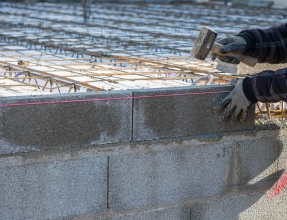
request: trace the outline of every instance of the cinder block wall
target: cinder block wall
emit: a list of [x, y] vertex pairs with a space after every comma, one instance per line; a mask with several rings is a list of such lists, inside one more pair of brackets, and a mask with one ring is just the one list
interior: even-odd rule
[[254, 127], [254, 114], [250, 114], [247, 122], [231, 127], [217, 124], [215, 115], [211, 111], [211, 105], [233, 87], [227, 86], [189, 88], [172, 88], [157, 90], [140, 90], [121, 92], [110, 92], [69, 95], [13, 98], [2, 99], [1, 103], [5, 105], [0, 108], [0, 148], [1, 152], [0, 163], [0, 219], [26, 220], [61, 219], [85, 220], [154, 219], [158, 220], [221, 219], [282, 219], [287, 216], [286, 187], [281, 187], [285, 179], [285, 171], [287, 163], [286, 133], [277, 126]]

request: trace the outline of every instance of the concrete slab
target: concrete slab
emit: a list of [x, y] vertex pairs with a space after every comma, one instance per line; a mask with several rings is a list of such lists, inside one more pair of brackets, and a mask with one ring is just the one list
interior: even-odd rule
[[61, 161], [56, 161], [52, 163], [34, 164], [36, 165], [0, 169], [0, 214], [0, 219], [5, 220], [10, 219], [17, 220], [30, 219], [28, 220], [59, 219], [67, 219], [68, 216], [80, 216], [86, 214], [98, 214], [107, 210], [107, 157], [97, 157], [79, 160]]
[[[137, 141], [142, 140], [148, 140], [184, 136], [190, 136], [202, 134], [210, 134], [233, 131], [244, 130], [249, 130], [254, 128], [254, 109], [251, 110], [246, 122], [242, 123], [238, 123], [234, 126], [230, 127], [230, 126], [218, 124], [217, 119], [219, 114], [217, 115], [212, 112], [212, 105], [228, 93], [222, 93], [222, 91], [229, 91], [234, 87], [230, 86], [199, 86], [197, 87], [170, 88], [164, 89], [133, 90], [133, 94], [135, 97], [142, 96], [169, 95], [176, 94], [175, 96], [169, 97], [146, 98], [142, 99], [135, 99], [133, 103], [133, 140]], [[180, 96], [179, 94], [184, 94], [186, 93], [195, 93], [195, 95]], [[217, 94], [207, 94], [214, 92]]]
[[178, 147], [177, 149], [154, 152], [143, 153], [124, 155], [111, 156], [109, 160], [109, 207], [113, 210], [118, 211], [129, 210], [146, 207], [161, 206], [159, 205], [174, 203], [211, 196], [218, 196], [226, 191], [227, 174], [232, 167], [229, 167], [229, 160], [234, 146], [233, 142], [227, 142], [223, 144], [191, 146], [192, 147]]
[[[0, 108], [0, 154], [8, 154], [18, 152], [41, 151], [45, 150], [60, 149], [93, 145], [99, 145], [109, 143], [129, 142], [131, 139], [132, 103], [131, 99], [124, 99], [120, 100], [101, 100], [89, 102], [81, 102], [58, 104], [49, 104], [37, 105], [4, 107]], [[84, 93], [46, 96], [13, 98], [1, 99], [1, 104], [10, 103], [27, 103], [31, 102], [36, 103], [45, 102], [70, 101], [94, 99], [103, 99], [127, 97], [133, 94], [127, 91], [122, 92], [106, 92]]]

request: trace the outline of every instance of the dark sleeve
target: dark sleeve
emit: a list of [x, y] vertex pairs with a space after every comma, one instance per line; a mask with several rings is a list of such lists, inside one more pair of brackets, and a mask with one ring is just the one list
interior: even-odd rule
[[279, 63], [283, 63], [287, 62], [287, 23], [282, 25], [265, 29], [250, 29], [244, 30], [237, 35], [242, 37], [246, 40], [247, 44], [247, 48], [244, 53], [246, 55], [252, 56], [257, 58], [260, 63], [269, 63], [274, 64]]
[[265, 103], [268, 102], [274, 102], [283, 101], [287, 102], [287, 68], [283, 68], [285, 69], [280, 69], [276, 71], [271, 71], [269, 70], [261, 72], [252, 76], [253, 77], [248, 77], [243, 80], [243, 89], [244, 93], [247, 98], [251, 103], [255, 103], [258, 101]]

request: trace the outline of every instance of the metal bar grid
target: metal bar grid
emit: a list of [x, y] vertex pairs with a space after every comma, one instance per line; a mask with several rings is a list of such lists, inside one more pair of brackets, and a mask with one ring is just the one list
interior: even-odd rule
[[[0, 74], [8, 78], [32, 85], [43, 90], [50, 90], [52, 93], [56, 85], [57, 90], [62, 93], [61, 90], [65, 90], [64, 86], [73, 87], [73, 92], [82, 91], [80, 92], [95, 90], [99, 91], [108, 90], [117, 90], [133, 88], [149, 88], [179, 86], [185, 86], [190, 85], [193, 80], [210, 72], [214, 69], [209, 67], [209, 62], [203, 63], [208, 65], [206, 66], [197, 61], [190, 61], [190, 57], [180, 57], [169, 60], [161, 57], [156, 60], [133, 58], [125, 58], [121, 60], [121, 57], [113, 56], [101, 56], [93, 57], [75, 58], [64, 55], [56, 54], [49, 52], [41, 52], [27, 49], [21, 46], [8, 46], [2, 45], [2, 51], [0, 51]], [[224, 77], [218, 73], [218, 78]], [[186, 65], [182, 68], [181, 63]]]
[[[285, 19], [287, 15], [286, 10], [268, 9], [234, 8], [221, 5], [196, 4], [180, 5], [140, 5], [118, 4], [96, 4], [91, 6], [89, 19], [83, 17], [83, 7], [79, 4], [70, 5], [47, 3], [28, 4], [6, 3], [0, 3], [0, 74], [4, 80], [11, 80], [20, 84], [15, 85], [10, 83], [6, 88], [18, 87], [37, 90], [34, 92], [53, 93], [122, 90], [138, 88], [155, 88], [198, 85], [197, 79], [211, 74], [213, 79], [202, 84], [227, 84], [230, 80], [241, 76], [220, 72], [215, 69], [216, 64], [208, 58], [204, 61], [199, 61], [190, 57], [189, 53], [194, 41], [203, 25], [207, 25], [215, 29], [219, 34], [218, 38], [233, 35], [248, 27], [263, 28], [272, 26], [279, 20]], [[270, 117], [283, 117], [283, 111], [279, 114], [276, 109], [270, 111], [269, 106], [265, 112], [262, 107], [258, 109], [257, 116], [266, 115]], [[266, 17], [266, 9], [270, 16]]]

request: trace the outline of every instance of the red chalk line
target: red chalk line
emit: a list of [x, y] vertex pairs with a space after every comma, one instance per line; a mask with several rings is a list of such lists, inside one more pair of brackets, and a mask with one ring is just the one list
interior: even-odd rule
[[287, 173], [285, 173], [278, 181], [276, 185], [276, 188], [273, 190], [272, 195], [273, 198], [280, 194], [283, 189], [287, 186]]
[[231, 91], [218, 91], [216, 92], [195, 92], [191, 93], [173, 94], [162, 94], [150, 96], [142, 96], [128, 97], [108, 98], [98, 98], [88, 99], [70, 100], [50, 101], [41, 102], [37, 102], [17, 103], [12, 103], [0, 104], [0, 107], [22, 106], [40, 105], [53, 104], [61, 104], [74, 103], [89, 102], [108, 101], [126, 100], [139, 99], [153, 98], [166, 97], [186, 96], [197, 95], [215, 94], [228, 93]]

